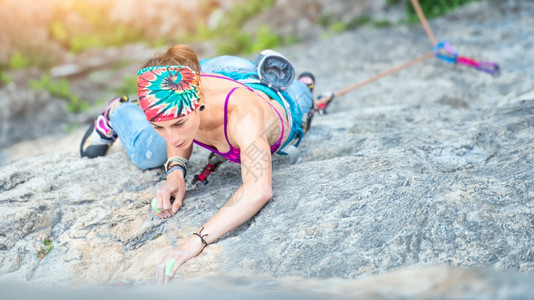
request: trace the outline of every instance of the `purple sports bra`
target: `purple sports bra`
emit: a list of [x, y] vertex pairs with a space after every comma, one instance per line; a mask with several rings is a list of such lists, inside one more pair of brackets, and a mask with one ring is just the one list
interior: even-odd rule
[[[222, 156], [228, 160], [237, 163], [241, 163], [240, 156], [241, 152], [239, 148], [232, 146], [228, 138], [227, 134], [227, 130], [228, 116], [227, 117], [228, 102], [231, 96], [239, 87], [233, 87], [230, 91], [226, 96], [224, 108], [224, 132], [226, 140], [231, 149], [227, 153], [222, 153], [207, 145], [195, 140], [193, 140], [194, 143], [215, 153]], [[282, 117], [276, 108], [266, 99], [261, 95], [257, 93], [251, 88], [242, 83], [227, 77], [209, 74], [201, 74], [201, 77], [211, 77], [223, 79], [232, 81], [238, 83], [249, 90], [255, 93], [263, 99], [272, 107], [279, 117], [281, 121], [282, 125], [281, 132], [279, 139], [270, 147], [271, 153], [275, 153], [278, 149], [282, 143], [284, 135], [284, 121]]]

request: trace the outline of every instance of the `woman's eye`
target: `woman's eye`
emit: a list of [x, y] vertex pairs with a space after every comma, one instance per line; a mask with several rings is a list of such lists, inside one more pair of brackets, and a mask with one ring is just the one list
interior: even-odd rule
[[183, 123], [176, 123], [178, 124], [174, 124], [171, 126], [175, 127], [179, 127], [183, 126]]

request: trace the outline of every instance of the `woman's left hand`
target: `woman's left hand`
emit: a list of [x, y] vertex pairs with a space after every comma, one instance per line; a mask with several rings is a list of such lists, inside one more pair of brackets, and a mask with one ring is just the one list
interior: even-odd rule
[[201, 240], [198, 236], [192, 235], [187, 239], [179, 246], [167, 253], [162, 260], [158, 266], [156, 267], [155, 282], [159, 284], [168, 283], [175, 274], [178, 268], [184, 263], [190, 259], [200, 254], [205, 246]]

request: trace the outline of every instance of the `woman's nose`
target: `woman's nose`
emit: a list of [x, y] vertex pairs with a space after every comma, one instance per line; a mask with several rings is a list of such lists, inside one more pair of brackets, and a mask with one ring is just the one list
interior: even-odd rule
[[177, 145], [180, 139], [180, 135], [175, 130], [167, 129], [166, 132], [166, 139], [168, 143], [169, 144], [174, 146]]

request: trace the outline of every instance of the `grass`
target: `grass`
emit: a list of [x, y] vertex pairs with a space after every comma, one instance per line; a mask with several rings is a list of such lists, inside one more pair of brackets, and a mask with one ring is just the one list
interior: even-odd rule
[[113, 91], [116, 95], [121, 96], [126, 95], [124, 96], [132, 97], [132, 95], [137, 95], [137, 78], [134, 76], [126, 76], [123, 78], [123, 82], [121, 86], [113, 90]]
[[[429, 19], [431, 19], [446, 15], [452, 12], [453, 10], [470, 2], [477, 1], [479, 0], [419, 0], [419, 3], [425, 15]], [[412, 5], [411, 1], [405, 1], [406, 19], [408, 23], [416, 23], [420, 21]], [[400, 4], [403, 1], [399, 0], [387, 0], [387, 4], [391, 6]]]
[[384, 28], [392, 26], [391, 22], [388, 20], [377, 20], [372, 22], [372, 26], [375, 28]]
[[257, 30], [256, 35], [249, 49], [246, 49], [251, 53], [257, 53], [264, 49], [280, 47], [281, 41], [278, 35], [271, 30], [270, 26], [264, 25]]
[[[180, 36], [151, 36], [141, 23], [137, 24], [128, 24], [113, 20], [109, 18], [109, 5], [88, 0], [59, 2], [54, 8], [52, 19], [48, 28], [50, 38], [74, 54], [90, 49], [120, 46], [130, 43], [142, 41], [151, 45], [166, 45], [176, 43], [177, 39], [191, 43], [197, 41], [213, 41], [217, 48], [217, 54], [226, 54], [235, 55], [252, 53], [267, 48], [273, 48], [286, 44], [299, 43], [299, 38], [279, 36], [268, 25], [261, 25], [254, 33], [245, 33], [242, 28], [249, 19], [275, 4], [275, 0], [249, 0], [240, 2], [227, 11], [215, 28], [208, 28], [208, 17], [218, 6], [207, 4], [202, 7], [204, 17], [199, 18], [196, 24], [184, 24], [186, 33]], [[21, 69], [33, 66], [46, 70], [55, 65], [57, 59], [52, 52], [41, 45], [32, 45], [32, 42], [25, 38], [20, 38], [17, 42], [17, 51], [13, 53], [8, 65], [8, 69]], [[64, 19], [66, 15], [75, 16], [76, 27]]]
[[9, 61], [9, 65], [10, 69], [22, 69], [26, 68], [30, 65], [31, 61], [29, 57], [20, 52], [22, 51], [16, 50], [11, 56]]
[[[50, 36], [60, 43], [72, 53], [79, 53], [87, 49], [111, 47], [139, 41], [156, 42], [155, 38], [148, 35], [141, 25], [120, 23], [119, 21], [112, 21], [109, 17], [109, 9], [107, 4], [84, 1], [70, 1], [55, 6], [54, 17], [49, 28]], [[64, 20], [64, 15], [73, 14], [79, 18], [79, 26], [69, 26]]]
[[0, 71], [0, 85], [4, 85], [8, 84], [13, 81], [13, 78], [6, 73], [5, 71]]
[[367, 15], [363, 15], [361, 16], [360, 16], [353, 18], [346, 23], [345, 26], [347, 30], [351, 30], [364, 25], [371, 23], [371, 17]]
[[330, 31], [334, 33], [338, 33], [349, 30], [353, 30], [359, 27], [369, 24], [373, 22], [371, 17], [367, 15], [358, 16], [353, 18], [348, 21], [344, 22], [338, 21], [334, 21], [327, 16], [323, 17], [322, 22], [320, 18], [320, 25], [326, 28]]
[[69, 82], [65, 79], [55, 80], [49, 75], [45, 74], [38, 80], [29, 80], [29, 86], [32, 90], [37, 91], [45, 90], [52, 95], [64, 99], [68, 101], [66, 108], [67, 111], [73, 113], [77, 113], [85, 111], [89, 108], [89, 103], [83, 100], [77, 95], [73, 94], [70, 90]]
[[53, 241], [49, 238], [45, 238], [43, 241], [44, 247], [42, 246], [41, 245], [40, 249], [37, 254], [38, 259], [41, 260], [45, 258], [53, 248]]
[[52, 50], [42, 45], [37, 45], [31, 44], [34, 42], [21, 38], [18, 40], [13, 41], [15, 45], [15, 51], [11, 55], [5, 67], [10, 70], [24, 69], [30, 67], [36, 67], [42, 69], [49, 69], [57, 63], [57, 58], [52, 52]]
[[45, 74], [38, 80], [30, 79], [29, 84], [30, 88], [35, 91], [45, 90], [49, 92], [50, 94], [58, 97], [67, 99], [70, 94], [70, 87], [68, 82], [65, 78], [58, 81], [52, 79], [51, 75]]
[[68, 99], [67, 98], [68, 102], [66, 108], [67, 111], [73, 113], [79, 113], [88, 110], [90, 106], [89, 103], [83, 100], [77, 95], [70, 95]]
[[[325, 13], [319, 18], [318, 23], [323, 28], [328, 29], [329, 32], [322, 34], [322, 38], [330, 37], [332, 33], [339, 33], [348, 30], [353, 30], [361, 26], [367, 25], [371, 25], [375, 28], [381, 28], [393, 26], [389, 20], [373, 20], [370, 16], [366, 15], [357, 16], [346, 22], [336, 21], [334, 16], [330, 13]], [[430, 19], [449, 14], [451, 12], [455, 9], [470, 2], [482, 0], [418, 0], [424, 12], [426, 17]], [[415, 23], [420, 22], [410, 0], [387, 0], [386, 3], [389, 7], [405, 3], [406, 19], [400, 23]]]
[[244, 54], [257, 52], [264, 49], [278, 47], [281, 43], [281, 39], [272, 30], [269, 26], [265, 25], [260, 26], [254, 34], [248, 34], [243, 32], [242, 28], [246, 21], [274, 4], [275, 0], [249, 0], [233, 7], [221, 20], [217, 27], [213, 31], [206, 30], [206, 27], [200, 26], [199, 37], [211, 38], [215, 39], [217, 46], [217, 50], [218, 54]]

